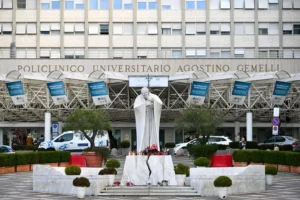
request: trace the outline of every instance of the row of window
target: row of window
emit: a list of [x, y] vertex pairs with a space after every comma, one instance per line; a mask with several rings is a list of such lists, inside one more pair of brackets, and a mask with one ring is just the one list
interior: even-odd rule
[[[300, 58], [300, 49], [285, 49], [281, 50], [275, 49], [262, 49], [256, 50], [248, 48], [237, 48], [233, 50], [227, 49], [212, 49], [208, 50], [204, 49], [184, 49], [186, 50], [178, 49], [163, 49], [160, 51], [154, 48], [140, 48], [136, 50], [137, 58], [158, 58], [158, 56], [165, 58]], [[64, 58], [71, 59], [96, 58], [109, 58], [109, 48], [90, 48], [86, 53], [84, 48], [64, 48]], [[134, 58], [134, 50], [130, 48], [114, 48], [112, 52], [112, 58]], [[39, 52], [40, 58], [61, 58], [61, 49], [57, 48], [41, 48]], [[17, 58], [37, 58], [37, 53], [36, 49], [32, 48], [17, 48], [16, 55]], [[9, 58], [10, 54], [8, 49], [0, 49], [0, 58]]]
[[[138, 1], [130, 0], [113, 0], [113, 9], [133, 9], [133, 3], [137, 2], [137, 9], [157, 9], [157, 0], [136, 0]], [[185, 9], [197, 9], [202, 10], [206, 9], [206, 0], [185, 0]], [[210, 0], [210, 9], [231, 9], [231, 0]], [[254, 0], [234, 0], [234, 9], [254, 9], [255, 7]], [[279, 5], [278, 0], [258, 0], [258, 9], [278, 9]], [[109, 9], [109, 0], [89, 0], [89, 9]], [[161, 9], [181, 9], [181, 0], [161, 0]], [[37, 0], [17, 0], [17, 9], [36, 9], [37, 5]], [[41, 9], [60, 9], [61, 5], [61, 0], [41, 0]], [[65, 0], [65, 9], [84, 9], [85, 5], [84, 6], [85, 0]], [[282, 8], [285, 9], [300, 9], [300, 4], [299, 0], [284, 0]], [[12, 8], [12, 0], [0, 0], [0, 8], [8, 9]]]
[[[158, 23], [137, 23], [137, 35], [158, 35]], [[258, 23], [258, 35], [279, 35], [279, 23]], [[254, 23], [250, 23], [234, 23], [234, 35], [254, 35], [255, 33]], [[206, 35], [206, 23], [186, 23], [185, 35]], [[210, 35], [230, 35], [231, 29], [230, 23], [210, 23]], [[109, 24], [101, 23], [89, 23], [88, 33], [91, 35], [109, 35]], [[133, 23], [113, 23], [113, 35], [133, 35]], [[162, 23], [162, 35], [182, 35], [182, 23]], [[60, 34], [61, 26], [60, 28], [60, 23], [40, 23], [40, 33], [47, 35], [56, 35]], [[64, 30], [65, 34], [84, 34], [85, 30], [85, 23], [64, 23]], [[36, 23], [16, 23], [16, 34], [36, 34], [37, 32]], [[283, 35], [300, 35], [300, 23], [283, 23]], [[12, 34], [12, 23], [0, 23], [0, 34], [6, 35], [7, 34]]]

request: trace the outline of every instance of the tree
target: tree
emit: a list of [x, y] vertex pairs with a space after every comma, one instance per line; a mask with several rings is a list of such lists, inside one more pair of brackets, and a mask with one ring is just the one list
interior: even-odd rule
[[[203, 106], [192, 106], [183, 110], [182, 114], [175, 120], [175, 122], [177, 129], [182, 130], [183, 130], [190, 135], [195, 136], [200, 142], [205, 144], [208, 142], [209, 136], [215, 134], [216, 132], [217, 127], [223, 122], [223, 112], [220, 110], [215, 109], [207, 106], [205, 105], [201, 105]], [[202, 139], [200, 140], [200, 136], [202, 136]]]
[[99, 135], [103, 136], [105, 130], [111, 130], [111, 127], [109, 119], [103, 109], [91, 110], [77, 109], [66, 118], [64, 126], [64, 129], [68, 130], [79, 131], [88, 139], [91, 145], [91, 150], [94, 150], [95, 146], [94, 142], [97, 135]]

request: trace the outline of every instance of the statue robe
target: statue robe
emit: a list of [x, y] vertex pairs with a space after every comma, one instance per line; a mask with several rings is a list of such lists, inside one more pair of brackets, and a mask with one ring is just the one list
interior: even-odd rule
[[143, 95], [139, 95], [136, 99], [134, 103], [134, 108], [136, 123], [137, 148], [137, 152], [141, 152], [143, 150], [148, 146], [153, 144], [157, 144], [158, 148], [160, 151], [159, 138], [160, 116], [161, 116], [162, 102], [157, 95], [156, 95], [149, 93], [149, 97], [152, 101], [151, 105], [146, 105], [148, 104]]

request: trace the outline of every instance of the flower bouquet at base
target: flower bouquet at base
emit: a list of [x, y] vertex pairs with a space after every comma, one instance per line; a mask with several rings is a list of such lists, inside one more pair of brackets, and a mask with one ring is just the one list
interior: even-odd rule
[[166, 152], [162, 152], [158, 151], [158, 146], [156, 144], [152, 144], [149, 148], [149, 146], [145, 148], [146, 149], [141, 152], [143, 156], [144, 155], [149, 155], [147, 156], [154, 155], [167, 155], [167, 154]]

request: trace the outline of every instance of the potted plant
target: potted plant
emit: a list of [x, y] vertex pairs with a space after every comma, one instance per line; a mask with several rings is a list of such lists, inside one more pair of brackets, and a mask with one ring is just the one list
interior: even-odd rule
[[77, 198], [81, 199], [85, 198], [85, 189], [86, 187], [90, 187], [90, 183], [89, 179], [88, 179], [84, 177], [78, 177], [73, 180], [73, 186], [77, 187], [76, 188], [77, 194]]
[[80, 167], [79, 167], [76, 165], [71, 165], [65, 168], [65, 174], [68, 175], [80, 175], [81, 174], [81, 170]]
[[227, 196], [228, 190], [228, 186], [229, 188], [232, 184], [232, 180], [229, 177], [225, 176], [220, 176], [216, 178], [214, 182], [214, 185], [217, 189], [219, 198], [221, 199], [225, 199]]
[[165, 148], [169, 149], [169, 154], [173, 156], [174, 155], [174, 151], [175, 143], [173, 142], [168, 142], [170, 143], [165, 143]]
[[273, 181], [274, 175], [277, 175], [277, 168], [273, 166], [265, 166], [266, 182], [267, 185], [272, 185]]
[[209, 165], [209, 160], [205, 157], [200, 157], [194, 160], [194, 165], [198, 167], [208, 167]]
[[81, 109], [77, 109], [67, 117], [65, 121], [64, 128], [65, 130], [69, 130], [78, 131], [82, 133], [84, 137], [88, 140], [90, 144], [90, 148], [86, 149], [86, 151], [82, 154], [85, 156], [86, 162], [88, 167], [101, 167], [102, 165], [101, 161], [105, 155], [103, 155], [105, 149], [95, 149], [95, 137], [104, 136], [105, 130], [111, 130], [110, 122], [106, 114], [103, 109], [87, 110]]
[[129, 152], [130, 142], [129, 140], [124, 140], [122, 141], [121, 141], [120, 145], [122, 149], [122, 155], [128, 155]]
[[248, 165], [249, 159], [249, 151], [243, 150], [236, 150], [235, 152], [234, 150], [232, 157], [233, 155], [234, 165], [236, 167], [244, 167]]
[[116, 169], [120, 167], [120, 162], [119, 161], [115, 159], [110, 159], [112, 160], [108, 160], [106, 163], [106, 167], [111, 168], [115, 168]]
[[174, 167], [175, 174], [177, 182], [177, 185], [180, 186], [184, 186], [185, 179], [187, 175], [188, 173], [189, 175], [189, 168], [186, 166], [180, 163], [178, 165]]
[[113, 186], [115, 177], [116, 174], [117, 176], [117, 172], [115, 168], [105, 168], [101, 170], [100, 169], [99, 175], [106, 175], [108, 179], [108, 186]]

